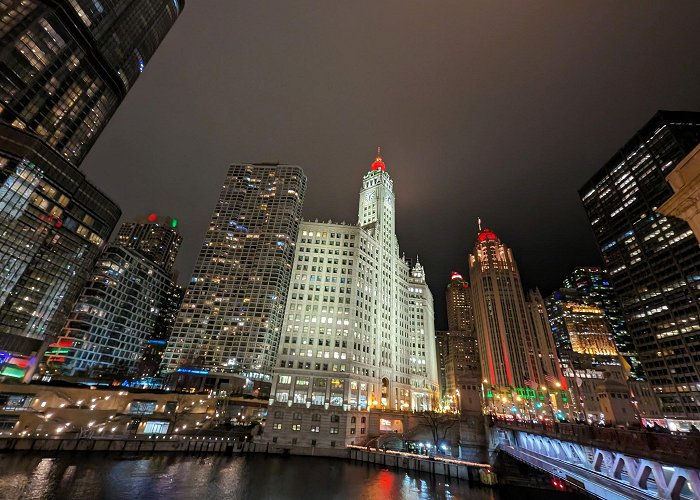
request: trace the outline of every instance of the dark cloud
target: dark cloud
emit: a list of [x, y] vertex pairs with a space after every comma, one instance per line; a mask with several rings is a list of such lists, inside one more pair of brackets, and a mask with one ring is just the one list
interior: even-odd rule
[[698, 57], [700, 5], [697, 1], [507, 2], [424, 1], [412, 0], [340, 2], [189, 0], [183, 14], [84, 163], [85, 172], [121, 205], [126, 216], [155, 211], [179, 217], [185, 240], [178, 265], [187, 281], [228, 164], [240, 161], [278, 161], [302, 165], [310, 179], [304, 211], [308, 218], [356, 221], [360, 179], [371, 163], [375, 147], [380, 144], [397, 193], [397, 223], [401, 248], [409, 255], [419, 254], [436, 298], [439, 328], [444, 326], [443, 289], [452, 268], [465, 272], [479, 217], [513, 248], [526, 284], [549, 292], [572, 267], [600, 261], [576, 191], [657, 109], [700, 110], [700, 61]]

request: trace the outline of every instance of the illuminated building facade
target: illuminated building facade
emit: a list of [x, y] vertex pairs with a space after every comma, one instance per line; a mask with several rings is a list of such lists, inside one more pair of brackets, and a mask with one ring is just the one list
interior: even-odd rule
[[236, 371], [256, 380], [270, 380], [275, 363], [282, 330], [285, 303], [289, 287], [307, 179], [300, 167], [280, 164], [237, 164], [229, 167], [198, 258], [163, 359], [162, 370], [166, 375], [185, 365], [201, 370]]
[[595, 304], [586, 300], [582, 294], [572, 289], [561, 289], [551, 294], [547, 300], [547, 307], [550, 324], [556, 345], [563, 358], [569, 359], [565, 353], [571, 351], [576, 353], [597, 356], [618, 356], [618, 350], [612, 339], [612, 335], [604, 310]]
[[[152, 236], [149, 245], [141, 246], [136, 239], [116, 239], [101, 255], [57, 341], [50, 345], [45, 358], [48, 372], [74, 376], [135, 376], [149, 342], [165, 335], [169, 303], [176, 288], [169, 266], [153, 248], [163, 247], [172, 242], [178, 242], [170, 247], [174, 260], [181, 238], [170, 217], [153, 217], [138, 228], [136, 222], [125, 222], [118, 233], [144, 234]], [[161, 245], [156, 244], [154, 235], [158, 235]], [[156, 343], [151, 350], [161, 346]]]
[[428, 410], [438, 384], [432, 295], [425, 281], [425, 272], [419, 262], [412, 266], [401, 257], [394, 227], [395, 211], [393, 184], [381, 158], [377, 157], [370, 171], [364, 176], [360, 195], [358, 225], [303, 221], [299, 232], [292, 282], [288, 299], [273, 390], [274, 405], [295, 404], [365, 410], [371, 408]]
[[449, 331], [473, 331], [473, 313], [471, 299], [471, 293], [468, 282], [457, 272], [453, 272], [449, 283], [446, 289], [446, 297], [448, 328]]
[[90, 0], [1, 0], [0, 5], [0, 195], [0, 351], [20, 355], [41, 354], [45, 341], [58, 334], [98, 256], [121, 215], [118, 207], [78, 172], [77, 168], [184, 7], [184, 0], [135, 0], [94, 2]]
[[664, 177], [700, 142], [700, 113], [659, 111], [579, 191], [585, 209], [622, 307], [627, 326], [646, 376], [661, 400], [664, 411], [670, 416], [700, 419], [700, 287], [700, 249], [686, 221], [660, 214], [657, 209], [674, 194]]
[[634, 368], [638, 367], [637, 355], [623, 316], [620, 304], [612, 282], [606, 270], [599, 267], [578, 267], [566, 276], [562, 284], [563, 288], [574, 289], [581, 294], [581, 298], [587, 303], [595, 305], [603, 310], [608, 325], [617, 350], [630, 361]]
[[503, 244], [492, 231], [485, 229], [479, 232], [473, 253], [469, 258], [475, 326], [478, 341], [482, 376], [486, 384], [495, 387], [553, 387], [566, 389], [554, 345], [543, 300], [538, 292], [532, 292], [526, 300], [517, 266], [510, 248]]
[[435, 341], [433, 299], [425, 279], [425, 272], [418, 260], [414, 266], [400, 255], [395, 229], [395, 201], [393, 183], [379, 154], [363, 178], [360, 194], [357, 225], [304, 221], [300, 226], [293, 271], [272, 391], [264, 440], [279, 446], [312, 447], [333, 447], [367, 441], [372, 415], [384, 431], [403, 431], [399, 420], [382, 416], [387, 412], [395, 414], [411, 410], [420, 411], [431, 409], [438, 390], [438, 380]]

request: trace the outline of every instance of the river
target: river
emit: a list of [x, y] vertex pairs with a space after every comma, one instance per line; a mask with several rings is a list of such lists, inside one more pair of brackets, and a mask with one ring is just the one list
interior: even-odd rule
[[534, 498], [541, 500], [573, 498], [556, 492], [499, 487], [494, 489], [438, 476], [408, 473], [373, 465], [352, 463], [345, 460], [307, 457], [288, 457], [255, 455], [242, 457], [167, 455], [144, 456], [127, 459], [112, 455], [83, 453], [48, 456], [20, 453], [0, 454], [0, 499], [74, 499], [85, 500], [150, 499], [245, 500], [266, 499], [337, 500], [354, 499], [378, 500], [395, 499], [455, 499], [498, 500]]

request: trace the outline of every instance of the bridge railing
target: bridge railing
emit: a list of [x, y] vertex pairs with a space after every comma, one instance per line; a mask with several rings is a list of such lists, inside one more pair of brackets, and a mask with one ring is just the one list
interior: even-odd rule
[[601, 427], [582, 424], [560, 423], [547, 422], [542, 424], [522, 421], [494, 420], [494, 425], [501, 427], [527, 431], [560, 439], [620, 452], [644, 458], [649, 458], [675, 465], [696, 468], [700, 468], [700, 435], [688, 433], [676, 434]]

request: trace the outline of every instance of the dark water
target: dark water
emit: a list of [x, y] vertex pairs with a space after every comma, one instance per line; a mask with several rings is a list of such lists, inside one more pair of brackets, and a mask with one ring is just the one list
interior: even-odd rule
[[123, 459], [109, 455], [83, 454], [69, 454], [52, 457], [13, 453], [0, 456], [0, 498], [5, 499], [174, 499], [216, 500], [221, 499], [300, 499], [304, 500], [327, 499], [454, 499], [499, 500], [531, 498], [542, 500], [571, 498], [559, 493], [501, 487], [493, 489], [424, 474], [413, 474], [372, 465], [351, 463], [345, 460], [304, 457], [251, 456], [245, 457], [162, 455]]

